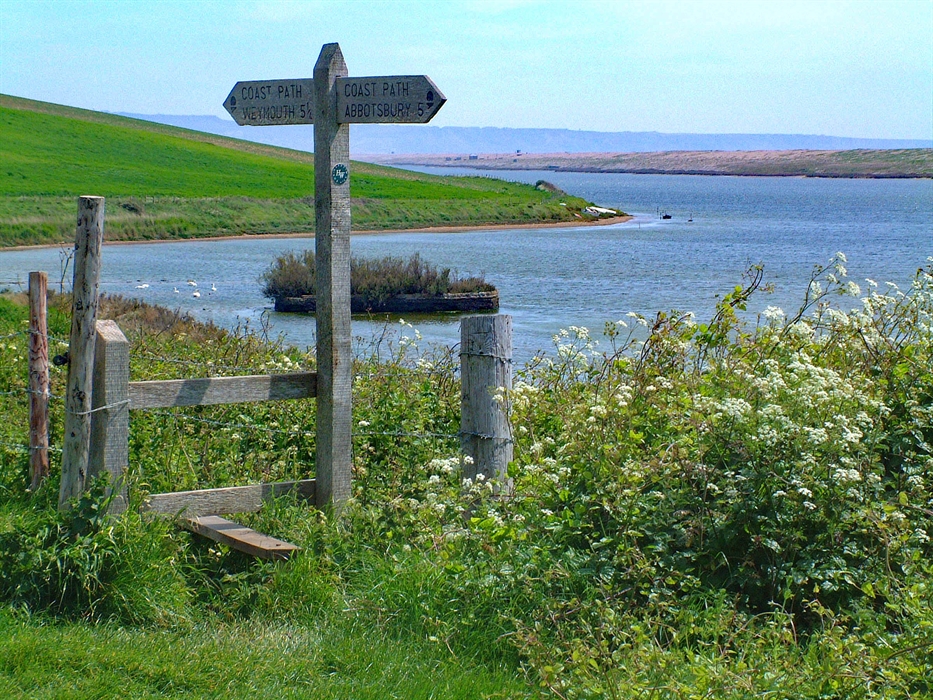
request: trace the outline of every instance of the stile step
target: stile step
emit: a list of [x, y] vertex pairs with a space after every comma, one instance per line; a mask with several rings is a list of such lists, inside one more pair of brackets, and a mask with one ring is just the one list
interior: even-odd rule
[[252, 529], [218, 516], [209, 515], [181, 520], [182, 526], [191, 531], [253, 556], [273, 560], [287, 560], [292, 552], [300, 550], [299, 546], [260, 533]]

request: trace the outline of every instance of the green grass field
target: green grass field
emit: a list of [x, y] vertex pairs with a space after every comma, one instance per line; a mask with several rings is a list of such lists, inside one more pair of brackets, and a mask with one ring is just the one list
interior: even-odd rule
[[[89, 194], [107, 197], [107, 240], [138, 240], [251, 234], [312, 232], [314, 228], [312, 154], [265, 146], [114, 116], [0, 96], [0, 246], [70, 242], [74, 235], [75, 197]], [[588, 201], [519, 184], [481, 178], [441, 178], [355, 162], [351, 166], [351, 192], [354, 230], [404, 229], [438, 225], [468, 225], [573, 221], [589, 218], [580, 212]]]

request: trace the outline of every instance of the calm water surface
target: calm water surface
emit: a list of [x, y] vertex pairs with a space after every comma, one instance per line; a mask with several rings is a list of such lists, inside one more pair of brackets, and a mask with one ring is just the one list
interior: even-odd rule
[[[485, 174], [531, 183], [544, 178], [573, 194], [636, 215], [630, 223], [597, 227], [495, 230], [450, 234], [401, 233], [353, 236], [353, 254], [369, 256], [420, 254], [430, 262], [466, 275], [481, 273], [500, 289], [501, 312], [513, 315], [515, 358], [523, 362], [540, 350], [552, 350], [551, 335], [570, 325], [584, 325], [595, 331], [633, 310], [650, 316], [659, 310], [693, 310], [701, 320], [709, 315], [718, 297], [737, 284], [748, 265], [761, 262], [776, 293], [759, 297], [748, 309], [756, 313], [770, 304], [796, 310], [813, 266], [826, 263], [837, 250], [846, 253], [850, 278], [863, 285], [865, 277], [905, 285], [933, 251], [933, 180], [867, 180], [625, 175], [528, 171]], [[101, 291], [126, 295], [190, 312], [198, 318], [229, 327], [247, 323], [255, 329], [265, 313], [275, 334], [284, 334], [289, 343], [303, 347], [314, 343], [314, 318], [270, 312], [271, 303], [260, 295], [259, 276], [277, 254], [313, 247], [313, 239], [292, 238], [121, 245], [104, 246]], [[0, 252], [0, 287], [25, 286], [29, 270], [46, 270], [54, 287], [61, 276], [63, 254], [58, 248]], [[454, 345], [460, 338], [457, 318], [411, 320], [427, 341]], [[353, 333], [362, 345], [381, 333], [386, 322], [353, 318]], [[481, 170], [424, 169], [442, 174], [484, 174]], [[202, 298], [193, 299], [189, 279], [196, 280]], [[671, 213], [672, 220], [658, 220], [658, 209]]]

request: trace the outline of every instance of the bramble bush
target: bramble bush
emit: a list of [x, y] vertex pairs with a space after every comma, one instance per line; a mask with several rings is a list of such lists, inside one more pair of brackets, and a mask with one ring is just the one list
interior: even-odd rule
[[[882, 291], [871, 279], [859, 306], [845, 312], [831, 301], [861, 296], [861, 289], [847, 278], [842, 254], [814, 272], [800, 309], [791, 317], [771, 306], [752, 325], [742, 317], [751, 296], [761, 292], [761, 267], [721, 300], [712, 321], [701, 325], [688, 313], [660, 313], [652, 321], [635, 314], [606, 326], [609, 349], [600, 352], [586, 328], [573, 327], [555, 337], [556, 354], [539, 357], [522, 371], [510, 395], [499, 397], [510, 405], [515, 443], [514, 498], [494, 499], [487, 483], [460, 485], [456, 458], [434, 460], [403, 479], [409, 489], [394, 498], [365, 476], [356, 483], [366, 515], [351, 510], [372, 539], [388, 529], [392, 542], [402, 542], [402, 560], [414, 549], [429, 559], [435, 599], [421, 595], [423, 631], [450, 644], [456, 639], [494, 655], [515, 652], [532, 664], [542, 683], [568, 696], [607, 693], [617, 687], [626, 657], [647, 640], [661, 648], [719, 647], [727, 655], [749, 639], [741, 630], [759, 615], [771, 621], [776, 636], [824, 641], [846, 628], [877, 625], [918, 643], [914, 651], [924, 662], [903, 676], [905, 690], [929, 692], [931, 614], [919, 601], [928, 596], [933, 518], [933, 357], [933, 266], [920, 270], [906, 293], [889, 283]], [[384, 599], [372, 605], [391, 618], [403, 603]], [[879, 660], [858, 679], [889, 672]]]

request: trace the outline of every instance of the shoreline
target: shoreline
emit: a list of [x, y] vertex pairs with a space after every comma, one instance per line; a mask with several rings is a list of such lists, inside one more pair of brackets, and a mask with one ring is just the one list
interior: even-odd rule
[[[526, 229], [549, 228], [564, 228], [592, 226], [602, 226], [630, 222], [634, 217], [630, 215], [625, 215], [589, 221], [546, 222], [538, 223], [435, 226], [409, 229], [383, 229], [351, 231], [351, 237], [362, 235], [389, 235], [407, 233], [454, 233], [485, 230]], [[214, 236], [205, 236], [190, 238], [169, 238], [165, 239], [104, 241], [103, 246], [181, 243], [251, 239], [315, 238], [315, 232], [296, 232], [291, 233], [249, 234]], [[69, 242], [1, 247], [0, 252], [59, 248], [71, 246]]]

